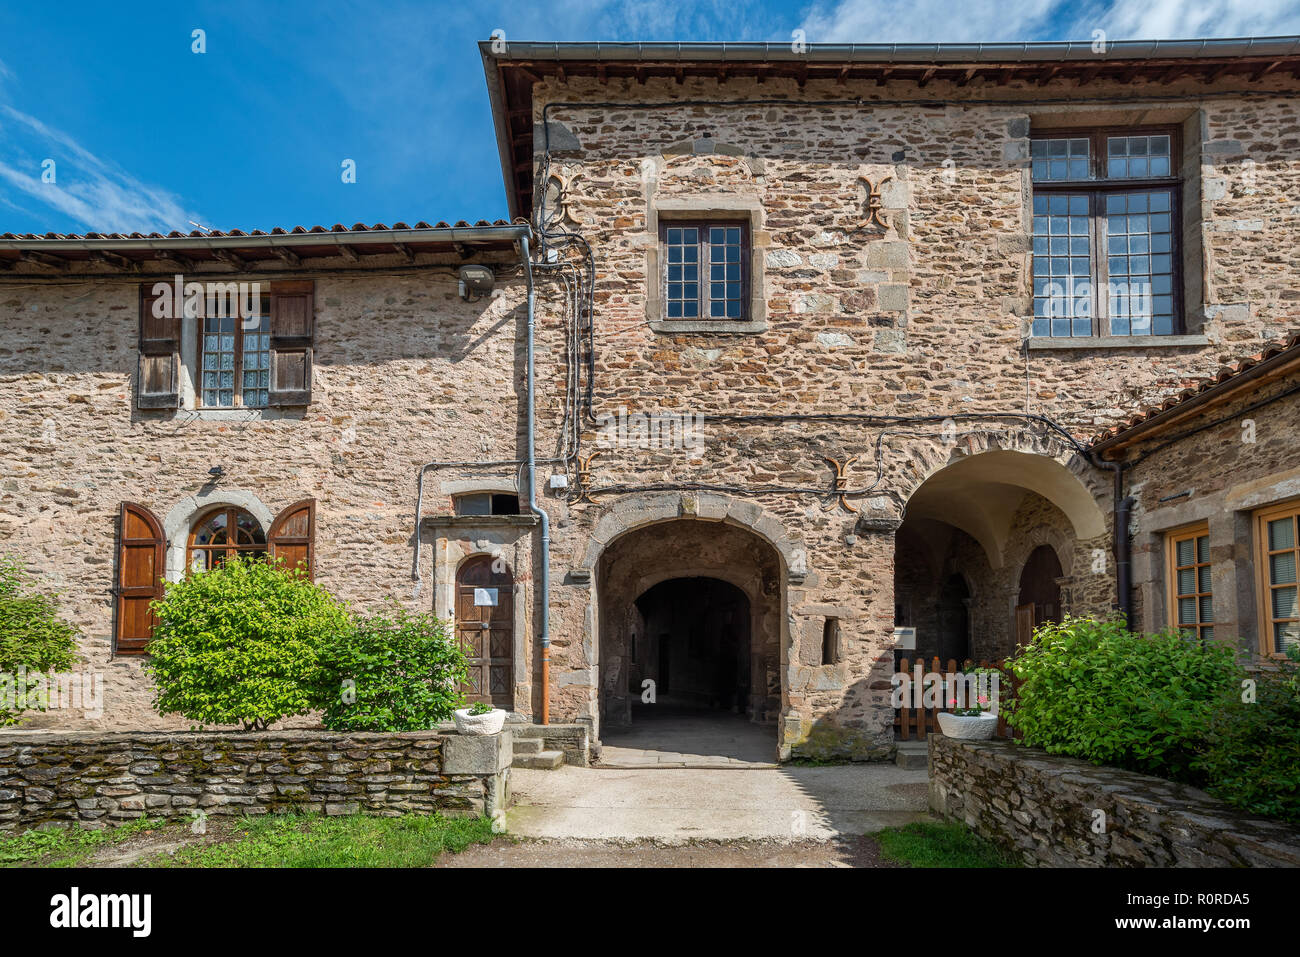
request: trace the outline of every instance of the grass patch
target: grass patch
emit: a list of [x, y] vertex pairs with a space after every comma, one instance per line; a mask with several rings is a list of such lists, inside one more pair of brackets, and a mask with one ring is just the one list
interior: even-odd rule
[[495, 837], [490, 819], [413, 815], [393, 817], [295, 815], [287, 814], [247, 818], [235, 822], [230, 832], [219, 842], [193, 845], [143, 861], [146, 866], [203, 868], [216, 867], [285, 867], [308, 868], [354, 867], [424, 867], [433, 864], [444, 851], [457, 853], [472, 844], [490, 843]]
[[1019, 863], [961, 823], [921, 821], [911, 823], [901, 828], [889, 828], [875, 835], [886, 859], [914, 867], [927, 868], [997, 868], [1020, 867]]
[[143, 832], [156, 829], [164, 825], [161, 820], [143, 818], [120, 826], [100, 829], [87, 829], [78, 823], [71, 826], [27, 831], [15, 836], [0, 838], [0, 867], [26, 866], [68, 867], [81, 865], [99, 849], [120, 843]]

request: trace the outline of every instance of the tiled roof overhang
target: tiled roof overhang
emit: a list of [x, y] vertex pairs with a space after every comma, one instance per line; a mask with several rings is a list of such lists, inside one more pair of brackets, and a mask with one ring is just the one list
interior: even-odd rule
[[1091, 452], [1107, 458], [1118, 458], [1124, 448], [1162, 433], [1174, 425], [1233, 399], [1247, 389], [1254, 389], [1283, 377], [1300, 375], [1300, 333], [1294, 333], [1286, 341], [1269, 344], [1260, 352], [1223, 367], [1214, 375], [1199, 381], [1159, 405], [1143, 410], [1126, 421], [1095, 436], [1090, 443]]
[[[20, 276], [24, 279], [65, 277], [81, 266], [84, 273], [140, 272], [150, 265], [164, 269], [214, 265], [240, 271], [253, 271], [266, 264], [282, 270], [335, 259], [354, 268], [383, 256], [387, 265], [393, 256], [414, 265], [417, 255], [455, 253], [465, 258], [475, 253], [511, 249], [529, 227], [504, 221], [460, 223], [374, 225], [293, 227], [245, 232], [240, 230], [158, 234], [0, 234], [0, 278]], [[14, 270], [21, 265], [27, 266], [20, 274]]]
[[1300, 78], [1300, 36], [1238, 39], [1133, 41], [1112, 42], [1099, 54], [1090, 43], [899, 44], [806, 44], [797, 53], [792, 44], [740, 43], [480, 43], [511, 216], [531, 215], [534, 171], [533, 85], [544, 78], [595, 77], [602, 83], [629, 78], [643, 84], [649, 77], [672, 77], [680, 84], [687, 78], [708, 77], [724, 81], [731, 77], [792, 78], [802, 87], [808, 80], [861, 81], [911, 81], [921, 87], [943, 79], [962, 87], [979, 80], [1003, 86], [1017, 79], [1042, 87], [1050, 82], [1071, 81], [1071, 90], [1094, 82], [1147, 80], [1164, 84], [1193, 78], [1207, 84], [1228, 80], [1254, 84], [1269, 76]]

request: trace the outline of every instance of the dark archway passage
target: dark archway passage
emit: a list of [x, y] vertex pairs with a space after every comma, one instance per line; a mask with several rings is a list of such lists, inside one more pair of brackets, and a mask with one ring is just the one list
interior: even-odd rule
[[772, 762], [776, 755], [775, 723], [780, 709], [781, 561], [772, 546], [748, 531], [723, 522], [681, 519], [630, 530], [606, 547], [598, 566], [600, 659], [600, 721], [598, 736], [604, 751], [621, 751], [635, 766], [686, 762], [708, 758], [714, 765], [740, 761]]
[[635, 602], [640, 627], [633, 626], [629, 644], [628, 692], [636, 699], [633, 704], [634, 720], [646, 679], [653, 681], [656, 703], [682, 708], [721, 710], [741, 714], [747, 710], [750, 684], [750, 602], [742, 590], [726, 582], [711, 578], [683, 578], [664, 581], [645, 591]]

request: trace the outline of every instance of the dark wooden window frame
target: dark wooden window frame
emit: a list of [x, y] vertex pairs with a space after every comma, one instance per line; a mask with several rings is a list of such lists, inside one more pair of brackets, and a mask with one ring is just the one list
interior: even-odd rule
[[[224, 552], [227, 559], [232, 552], [270, 554], [269, 536], [255, 517], [245, 509], [235, 506], [224, 505], [204, 512], [192, 522], [186, 540], [185, 571], [187, 575], [191, 573], [194, 553], [199, 552], [211, 553]], [[212, 518], [221, 513], [226, 514], [228, 543], [224, 545], [196, 545], [195, 536], [198, 530]], [[263, 542], [243, 545], [229, 542], [231, 531], [237, 529], [237, 519], [241, 513], [252, 519], [262, 533]]]
[[[1082, 180], [1057, 180], [1042, 182], [1031, 180], [1032, 195], [1058, 193], [1088, 194], [1091, 249], [1091, 337], [1110, 336], [1108, 297], [1099, 296], [1099, 290], [1109, 288], [1109, 268], [1104, 199], [1106, 195], [1164, 189], [1171, 190], [1171, 292], [1173, 299], [1173, 328], [1170, 332], [1150, 335], [1176, 335], [1185, 333], [1186, 326], [1183, 307], [1182, 196], [1181, 160], [1182, 154], [1181, 129], [1176, 125], [1043, 128], [1031, 132], [1031, 140], [1089, 138], [1090, 178]], [[1164, 177], [1130, 178], [1108, 178], [1106, 174], [1106, 142], [1109, 137], [1167, 135], [1170, 139], [1170, 175]], [[1118, 337], [1128, 338], [1130, 333], [1118, 333]], [[1089, 337], [1071, 336], [1077, 340]]]
[[[659, 240], [661, 255], [659, 285], [663, 306], [663, 322], [749, 322], [751, 317], [750, 301], [752, 276], [751, 261], [752, 251], [750, 221], [745, 218], [678, 219], [661, 217], [659, 224]], [[708, 268], [712, 265], [711, 257], [712, 245], [706, 237], [709, 228], [741, 228], [741, 251], [740, 255], [741, 289], [740, 293], [741, 313], [739, 317], [711, 316], [708, 310], [710, 299], [705, 292], [710, 280], [706, 278]], [[700, 274], [698, 304], [698, 315], [694, 317], [672, 317], [668, 315], [668, 253], [667, 230], [677, 228], [698, 228], [701, 232], [698, 244]]]
[[[205, 390], [203, 386], [205, 343], [206, 331], [205, 327], [206, 317], [200, 315], [197, 319], [197, 352], [195, 370], [197, 380], [194, 384], [194, 393], [195, 407], [199, 409], [239, 409], [248, 408], [263, 409], [267, 406], [258, 406], [248, 407], [243, 404], [243, 359], [245, 331], [243, 327], [243, 320], [237, 313], [235, 319], [234, 352], [234, 385], [233, 404], [229, 406], [218, 405], [208, 406], [203, 402], [203, 394]], [[265, 317], [268, 339], [271, 331], [271, 322], [270, 311], [273, 307], [274, 292], [268, 292], [266, 296], [268, 307]]]

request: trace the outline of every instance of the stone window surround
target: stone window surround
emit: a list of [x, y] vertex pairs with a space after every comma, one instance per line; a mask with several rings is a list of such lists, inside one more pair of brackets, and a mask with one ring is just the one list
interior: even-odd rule
[[177, 503], [167, 514], [163, 524], [166, 548], [164, 565], [166, 582], [178, 582], [184, 577], [186, 568], [186, 553], [189, 536], [195, 522], [203, 515], [212, 510], [223, 506], [240, 508], [249, 513], [258, 521], [264, 533], [269, 534], [274, 517], [270, 509], [253, 493], [239, 489], [215, 489], [207, 491], [201, 490]]
[[1268, 507], [1283, 504], [1300, 494], [1300, 468], [1233, 486], [1222, 492], [1197, 498], [1195, 488], [1189, 489], [1190, 498], [1158, 508], [1143, 515], [1140, 531], [1134, 536], [1134, 546], [1146, 546], [1146, 554], [1135, 547], [1135, 573], [1134, 584], [1142, 593], [1141, 627], [1149, 632], [1163, 630], [1169, 619], [1165, 535], [1196, 524], [1209, 525], [1216, 636], [1221, 628], [1225, 637], [1245, 639], [1248, 648], [1257, 653], [1261, 646], [1256, 559], [1255, 513]]
[[[647, 214], [646, 274], [647, 278], [646, 311], [647, 320], [653, 332], [665, 334], [757, 334], [766, 330], [765, 267], [765, 243], [760, 239], [763, 222], [762, 202], [756, 197], [727, 194], [698, 194], [684, 197], [667, 197], [650, 201]], [[667, 221], [675, 220], [731, 219], [748, 221], [750, 237], [750, 263], [748, 319], [743, 321], [709, 319], [683, 320], [665, 318], [661, 273], [659, 232], [661, 219]]]
[[[1099, 107], [1095, 104], [1035, 106], [1028, 104], [1025, 109], [1025, 143], [1031, 131], [1050, 132], [1053, 128], [1175, 125], [1181, 127], [1182, 153], [1177, 169], [1183, 185], [1179, 242], [1181, 265], [1181, 333], [1163, 336], [1032, 337], [1026, 326], [1025, 341], [1029, 351], [1085, 350], [1089, 349], [1112, 350], [1208, 346], [1212, 342], [1205, 332], [1207, 308], [1204, 300], [1202, 227], [1204, 198], [1202, 194], [1201, 155], [1208, 138], [1204, 111], [1198, 108], [1172, 107], [1167, 105], [1136, 103], [1117, 108]], [[1024, 176], [1026, 216], [1031, 216], [1032, 188], [1026, 148]]]

